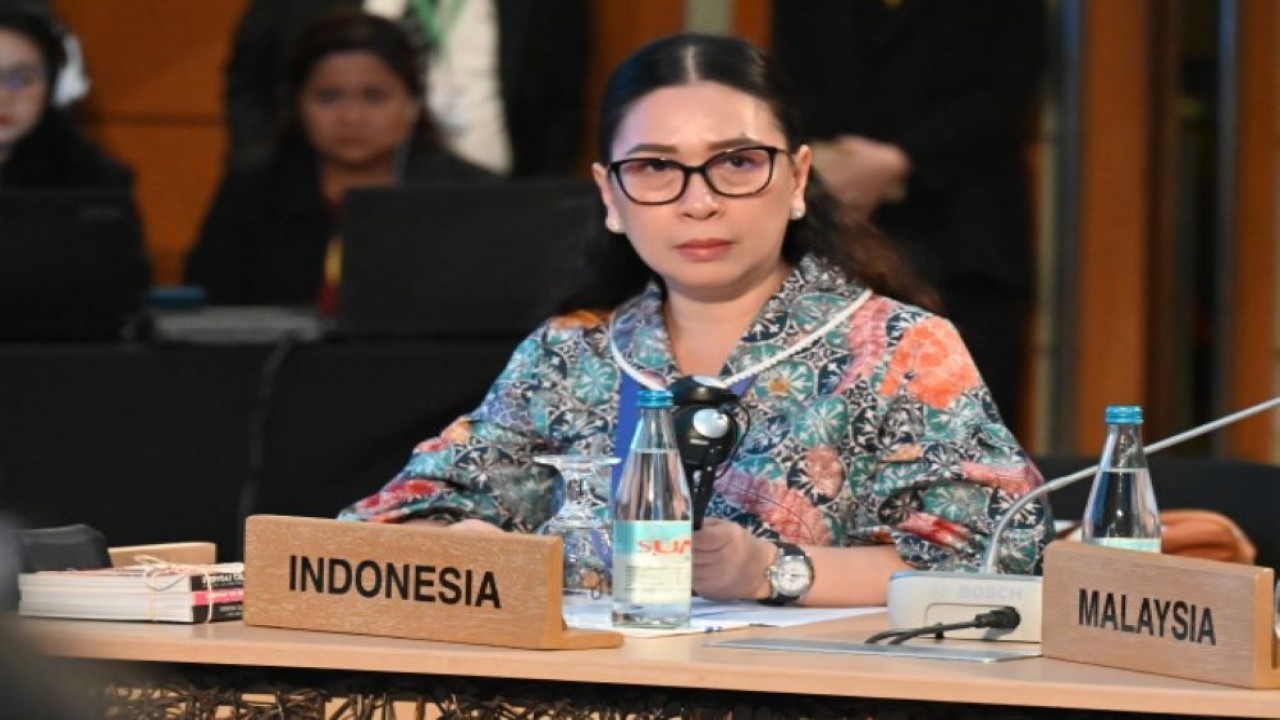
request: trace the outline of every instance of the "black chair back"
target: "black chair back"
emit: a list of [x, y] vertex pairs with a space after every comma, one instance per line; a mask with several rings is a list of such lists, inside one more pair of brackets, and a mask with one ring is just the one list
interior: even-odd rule
[[[1148, 459], [1158, 506], [1162, 511], [1177, 509], [1202, 509], [1215, 511], [1228, 517], [1236, 523], [1257, 548], [1257, 565], [1275, 568], [1280, 564], [1280, 476], [1280, 466], [1243, 461], [1183, 457], [1155, 454]], [[1051, 503], [1055, 518], [1061, 520], [1080, 520], [1091, 488], [1091, 480], [1083, 479], [1052, 494]], [[1098, 463], [1096, 457], [1043, 457], [1035, 460], [1047, 481]]]

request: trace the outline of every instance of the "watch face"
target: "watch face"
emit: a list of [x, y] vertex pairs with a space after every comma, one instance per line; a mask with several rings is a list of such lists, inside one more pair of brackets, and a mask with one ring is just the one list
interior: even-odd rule
[[783, 556], [778, 559], [772, 567], [770, 575], [771, 584], [775, 593], [781, 595], [793, 598], [798, 598], [808, 590], [812, 580], [812, 573], [809, 563], [806, 558], [798, 556]]

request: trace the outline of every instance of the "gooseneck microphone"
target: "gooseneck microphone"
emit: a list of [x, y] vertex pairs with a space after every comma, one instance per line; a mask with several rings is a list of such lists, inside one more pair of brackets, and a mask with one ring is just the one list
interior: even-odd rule
[[[1015, 628], [992, 628], [952, 633], [950, 637], [1037, 642], [1041, 639], [1042, 577], [999, 573], [999, 542], [1008, 525], [1027, 505], [1049, 493], [1095, 474], [1100, 467], [1095, 465], [1045, 483], [1017, 499], [1003, 514], [990, 534], [979, 572], [906, 571], [895, 573], [889, 583], [887, 603], [890, 623], [893, 628], [911, 628], [942, 623], [962, 622], [980, 613], [1003, 607], [1013, 607], [1022, 619]], [[1279, 406], [1280, 397], [1276, 397], [1145, 446], [1144, 452], [1151, 454]]]
[[738, 395], [714, 377], [696, 375], [679, 379], [670, 386], [674, 406], [673, 421], [678, 449], [689, 485], [693, 528], [699, 529], [712, 495], [717, 470], [732, 454], [743, 434], [734, 413], [740, 404]]
[[[990, 537], [990, 542], [984, 554], [981, 569], [982, 573], [998, 573], [998, 541], [1008, 525], [1021, 510], [1036, 499], [1085, 478], [1092, 477], [1100, 470], [1100, 465], [1094, 465], [1050, 481], [1019, 498], [1005, 512], [995, 527]], [[1167, 438], [1144, 446], [1144, 452], [1149, 455], [1164, 449], [1224, 427], [1280, 405], [1280, 396], [1203, 424]]]

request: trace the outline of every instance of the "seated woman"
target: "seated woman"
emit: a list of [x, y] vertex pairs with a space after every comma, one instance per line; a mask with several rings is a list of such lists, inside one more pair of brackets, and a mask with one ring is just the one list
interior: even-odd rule
[[[643, 47], [613, 74], [600, 117], [602, 161], [593, 168], [606, 211], [598, 258], [562, 315], [545, 323], [522, 344], [479, 408], [417, 447], [406, 468], [382, 491], [343, 510], [343, 519], [387, 522], [422, 521], [530, 532], [550, 515], [552, 479], [530, 463], [535, 453], [624, 453], [626, 439], [615, 439], [623, 384], [663, 387], [694, 373], [749, 383], [740, 400], [751, 421], [744, 439], [717, 480], [703, 527], [694, 533], [694, 589], [705, 598], [779, 598], [764, 572], [780, 553], [777, 542], [799, 544], [812, 561], [815, 577], [798, 602], [811, 605], [883, 605], [890, 574], [907, 568], [960, 569], [976, 567], [1002, 508], [1043, 481], [999, 416], [959, 336], [950, 322], [903, 301], [926, 297], [881, 237], [846, 223], [811, 169], [811, 152], [766, 56], [746, 42], [731, 38], [681, 34]], [[1014, 572], [1035, 571], [1050, 530], [1045, 507], [1032, 504], [1001, 542], [1001, 567]]]
[[133, 196], [131, 171], [99, 150], [78, 131], [67, 113], [53, 104], [55, 81], [67, 60], [60, 28], [46, 8], [38, 4], [0, 4], [0, 204], [0, 244], [0, 341], [119, 340], [142, 303], [151, 273]]
[[449, 154], [440, 144], [423, 113], [421, 71], [409, 41], [393, 22], [344, 8], [317, 18], [297, 41], [289, 67], [286, 120], [273, 154], [264, 165], [232, 171], [221, 185], [186, 268], [187, 282], [204, 287], [211, 302], [225, 304], [313, 304], [332, 312], [340, 258], [340, 240], [336, 237], [344, 194], [352, 188], [387, 186], [423, 180], [469, 182], [490, 178], [488, 173]]
[[59, 72], [67, 59], [57, 25], [47, 11], [23, 5], [0, 6], [0, 189], [44, 187], [116, 187], [128, 189], [132, 184], [132, 173], [124, 166], [109, 157], [87, 140], [76, 128], [66, 112], [54, 106], [52, 90]]

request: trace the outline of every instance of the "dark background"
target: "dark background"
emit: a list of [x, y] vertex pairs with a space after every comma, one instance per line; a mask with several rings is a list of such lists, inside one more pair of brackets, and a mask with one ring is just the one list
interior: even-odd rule
[[[0, 508], [19, 517], [28, 528], [87, 522], [101, 530], [111, 545], [188, 541], [216, 541], [222, 560], [238, 559], [242, 542], [237, 509], [247, 482], [257, 487], [252, 512], [332, 517], [345, 505], [375, 491], [401, 468], [416, 443], [439, 432], [448, 422], [474, 407], [505, 364], [517, 341], [450, 341], [352, 345], [333, 343], [296, 345], [281, 356], [274, 346], [69, 345], [0, 347]], [[261, 470], [250, 480], [250, 436], [256, 410]], [[263, 373], [273, 355], [280, 363], [272, 381], [264, 382]]]

